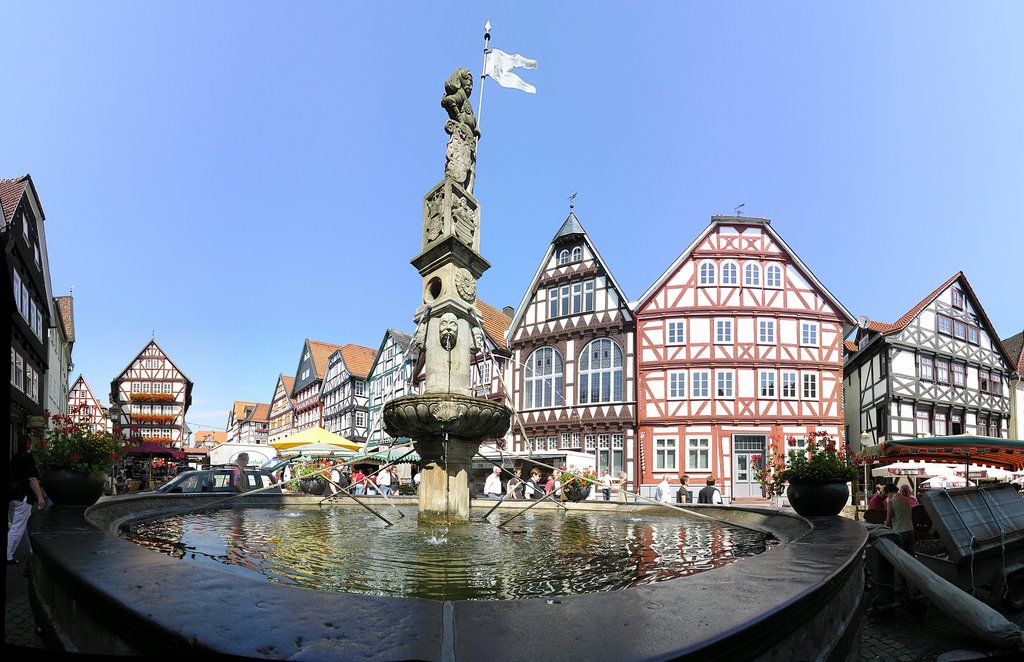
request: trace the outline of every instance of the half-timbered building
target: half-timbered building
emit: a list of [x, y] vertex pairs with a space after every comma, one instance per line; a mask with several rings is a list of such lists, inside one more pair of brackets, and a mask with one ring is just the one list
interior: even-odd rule
[[44, 393], [48, 359], [47, 329], [51, 326], [50, 311], [51, 296], [48, 270], [44, 259], [45, 237], [43, 229], [44, 217], [39, 198], [30, 174], [14, 179], [0, 179], [0, 206], [3, 212], [2, 242], [6, 248], [5, 255], [6, 269], [11, 285], [4, 293], [13, 293], [13, 299], [7, 298], [5, 309], [10, 311], [11, 372], [8, 439], [10, 456], [15, 453], [18, 438], [28, 430], [30, 421], [37, 427], [46, 408]]
[[633, 458], [635, 414], [634, 318], [624, 294], [575, 213], [571, 211], [550, 242], [509, 326], [510, 369], [506, 371], [506, 386], [510, 389], [513, 412], [510, 450], [520, 454], [530, 449], [534, 457], [564, 459], [566, 463], [633, 475]]
[[365, 442], [368, 432], [368, 405], [367, 401], [368, 385], [368, 377], [377, 351], [367, 347], [353, 344], [346, 344], [329, 356], [320, 396], [324, 406], [324, 427], [329, 431], [354, 441]]
[[235, 401], [229, 414], [226, 432], [227, 443], [231, 444], [260, 445], [266, 446], [269, 442], [269, 420], [270, 404], [264, 403]]
[[1011, 414], [1009, 428], [1009, 438], [1017, 440], [1024, 440], [1024, 331], [1001, 341], [1014, 367], [1009, 383], [1010, 402]]
[[87, 424], [92, 432], [108, 432], [111, 426], [108, 416], [108, 409], [95, 396], [83, 375], [79, 375], [69, 390], [67, 409], [75, 420]]
[[48, 367], [46, 377], [46, 395], [45, 408], [52, 414], [68, 414], [70, 372], [73, 368], [72, 353], [75, 337], [72, 296], [59, 296], [52, 299], [50, 316], [52, 323], [47, 330], [48, 340]]
[[412, 334], [394, 329], [388, 329], [382, 339], [367, 377], [368, 395], [367, 410], [368, 416], [367, 447], [392, 444], [396, 441], [384, 431], [382, 415], [384, 405], [396, 398], [415, 393], [414, 379], [415, 363], [418, 354], [410, 351], [413, 340]]
[[323, 425], [323, 403], [321, 399], [321, 386], [326, 369], [328, 356], [340, 349], [341, 345], [306, 339], [304, 345], [296, 374], [292, 393], [295, 403], [293, 433]]
[[111, 382], [110, 402], [117, 405], [118, 419], [115, 426], [122, 436], [137, 441], [153, 441], [169, 444], [178, 448], [183, 447], [189, 432], [186, 423], [186, 413], [191, 404], [193, 384], [154, 340], [151, 340]]
[[795, 437], [801, 445], [810, 433], [821, 430], [840, 437], [843, 424], [842, 394], [843, 341], [854, 323], [848, 312], [777, 233], [767, 218], [716, 216], [634, 305], [637, 324], [639, 461], [642, 492], [651, 493], [664, 475], [675, 480], [685, 472], [695, 492], [713, 475], [726, 498], [762, 496], [754, 468], [763, 464], [771, 443], [778, 452], [785, 437]]
[[292, 395], [294, 383], [294, 378], [283, 374], [279, 374], [270, 405], [268, 441], [272, 444], [276, 441], [292, 434], [295, 406], [295, 402]]
[[[499, 310], [478, 298], [475, 304], [480, 314], [480, 320], [484, 334], [484, 350], [472, 356], [470, 371], [470, 387], [473, 395], [508, 404], [511, 394], [506, 390], [503, 379], [511, 357], [507, 337], [514, 313], [512, 306], [506, 306], [503, 310]], [[479, 452], [486, 457], [496, 454], [508, 446], [511, 436], [507, 434], [503, 439], [483, 439]], [[484, 466], [484, 470], [489, 470], [489, 466]]]
[[887, 440], [965, 434], [1007, 438], [1010, 412], [1009, 382], [1015, 368], [964, 274], [958, 272], [910, 309], [893, 324], [865, 320], [857, 335], [857, 351], [847, 356], [845, 371], [846, 418], [851, 440], [859, 442], [862, 432], [867, 434], [871, 444]]

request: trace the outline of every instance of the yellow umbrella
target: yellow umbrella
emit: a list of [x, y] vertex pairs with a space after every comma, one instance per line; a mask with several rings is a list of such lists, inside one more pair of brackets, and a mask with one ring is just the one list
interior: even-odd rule
[[322, 446], [330, 446], [339, 449], [357, 451], [363, 448], [363, 444], [357, 443], [317, 426], [278, 440], [271, 443], [272, 447], [281, 450], [299, 450], [304, 446], [313, 445]]

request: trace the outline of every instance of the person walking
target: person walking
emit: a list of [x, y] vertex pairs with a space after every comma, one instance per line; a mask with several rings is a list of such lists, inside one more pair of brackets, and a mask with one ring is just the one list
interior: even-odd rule
[[[902, 494], [894, 484], [886, 484], [884, 490], [889, 503], [886, 512], [885, 525], [890, 528], [900, 536], [900, 547], [913, 558], [915, 552], [915, 547], [911, 505], [908, 497]], [[906, 578], [897, 572], [894, 581], [895, 591], [906, 591]]]
[[609, 501], [611, 500], [612, 480], [609, 471], [605, 469], [600, 479], [601, 488], [604, 500]]
[[536, 467], [531, 470], [530, 480], [526, 481], [524, 494], [526, 499], [532, 499], [541, 498], [543, 495], [543, 489], [541, 486], [541, 471]]
[[378, 471], [377, 476], [376, 483], [379, 489], [380, 494], [387, 496], [391, 494], [392, 477], [389, 468], [384, 468]]
[[666, 504], [671, 503], [670, 493], [671, 491], [670, 485], [667, 476], [663, 476], [656, 488], [655, 495], [655, 501]]
[[680, 476], [680, 486], [677, 491], [676, 498], [676, 503], [691, 503], [692, 498], [688, 488], [689, 477], [684, 474]]
[[513, 500], [522, 499], [523, 495], [524, 483], [522, 479], [522, 471], [521, 467], [515, 467], [514, 470], [513, 475], [509, 480], [506, 486], [507, 498]]
[[618, 502], [627, 502], [627, 495], [628, 477], [625, 471], [620, 471], [618, 475], [617, 485], [618, 489]]
[[698, 503], [707, 504], [722, 504], [722, 498], [719, 491], [715, 486], [716, 482], [714, 476], [709, 476], [706, 480], [706, 486], [702, 488], [698, 495]]
[[248, 478], [246, 471], [249, 461], [248, 453], [242, 452], [236, 458], [234, 467], [232, 468], [235, 480], [235, 490], [240, 493], [248, 492]]
[[485, 497], [494, 498], [501, 498], [502, 489], [501, 478], [501, 468], [498, 466], [494, 466], [491, 473], [486, 479], [484, 487], [484, 493]]
[[31, 452], [32, 448], [32, 438], [23, 434], [18, 443], [18, 452], [11, 458], [10, 471], [11, 479], [15, 485], [9, 495], [9, 508], [10, 526], [7, 537], [7, 565], [16, 565], [20, 562], [13, 558], [26, 529], [27, 521], [32, 511], [33, 503], [41, 508], [45, 506], [45, 496], [38, 479], [38, 470]]
[[356, 496], [362, 496], [365, 492], [365, 476], [357, 466], [352, 474], [353, 494]]

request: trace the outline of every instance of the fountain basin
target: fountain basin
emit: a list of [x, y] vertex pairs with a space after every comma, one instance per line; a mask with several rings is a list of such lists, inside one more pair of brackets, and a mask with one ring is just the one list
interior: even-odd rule
[[460, 441], [473, 440], [478, 444], [481, 439], [502, 437], [509, 428], [511, 411], [500, 403], [481, 398], [451, 393], [428, 394], [398, 397], [384, 405], [383, 414], [385, 429], [389, 435], [396, 438], [404, 436], [417, 440], [436, 439], [445, 434]]
[[[727, 567], [676, 580], [613, 592], [515, 601], [443, 601], [329, 593], [271, 584], [224, 570], [198, 566], [141, 548], [113, 534], [121, 523], [199, 507], [316, 504], [315, 498], [287, 495], [251, 495], [227, 502], [220, 496], [183, 494], [154, 496], [134, 495], [101, 501], [89, 509], [54, 507], [33, 516], [28, 526], [34, 553], [30, 573], [30, 596], [38, 621], [51, 630], [66, 650], [88, 653], [153, 655], [215, 653], [270, 659], [421, 659], [425, 660], [534, 659], [538, 650], [570, 647], [575, 658], [636, 660], [673, 658], [720, 659], [859, 658], [859, 608], [863, 591], [862, 551], [867, 533], [861, 524], [839, 517], [805, 519], [768, 507], [707, 506], [690, 509], [735, 524], [772, 532], [782, 543], [767, 553], [738, 560]], [[610, 503], [581, 503], [568, 507], [596, 509], [661, 507]], [[523, 507], [519, 504], [502, 504], [501, 509]]]

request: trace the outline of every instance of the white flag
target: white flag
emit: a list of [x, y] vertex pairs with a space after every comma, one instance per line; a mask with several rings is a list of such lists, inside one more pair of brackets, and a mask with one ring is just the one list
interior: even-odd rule
[[484, 75], [490, 77], [503, 87], [518, 89], [528, 93], [535, 94], [537, 89], [523, 80], [510, 70], [515, 68], [536, 69], [538, 61], [526, 58], [519, 54], [509, 54], [497, 49], [489, 49], [485, 56]]

